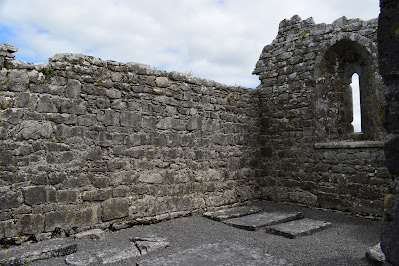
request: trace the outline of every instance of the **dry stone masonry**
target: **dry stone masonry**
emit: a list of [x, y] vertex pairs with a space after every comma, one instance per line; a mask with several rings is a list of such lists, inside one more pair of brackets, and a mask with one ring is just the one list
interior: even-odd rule
[[[364, 21], [342, 17], [331, 24], [315, 24], [312, 18], [305, 20], [295, 16], [288, 20], [283, 20], [280, 24], [278, 34], [273, 43], [264, 47], [254, 71], [262, 81], [258, 88], [260, 120], [260, 172], [258, 176], [263, 198], [272, 200], [289, 202], [368, 215], [381, 215], [383, 208], [383, 195], [387, 193], [388, 185], [387, 170], [384, 165], [383, 141], [385, 134], [380, 117], [384, 109], [384, 102], [381, 77], [378, 72], [376, 36], [377, 20]], [[360, 82], [362, 133], [355, 133], [352, 124], [353, 117], [351, 89], [350, 85], [353, 73], [358, 73]]]
[[230, 87], [214, 82], [174, 72], [153, 71], [146, 66], [132, 63], [124, 64], [79, 54], [58, 54], [49, 59], [49, 64], [33, 64], [14, 59], [12, 54], [18, 48], [2, 43], [2, 67], [0, 71], [1, 115], [0, 159], [1, 191], [0, 239], [23, 235], [42, 234], [43, 238], [60, 229], [68, 234], [87, 228], [97, 227], [119, 229], [138, 223], [149, 222], [191, 214], [207, 208], [247, 201], [255, 196], [256, 159], [258, 122], [256, 91], [240, 87]]
[[[58, 54], [50, 58], [48, 63], [29, 63], [13, 58], [17, 48], [9, 44], [0, 43], [0, 235], [3, 241], [47, 238], [58, 235], [68, 235], [95, 228], [117, 230], [141, 223], [146, 223], [214, 210], [221, 206], [238, 205], [246, 201], [265, 199], [345, 211], [365, 215], [382, 215], [383, 199], [389, 183], [385, 166], [382, 141], [385, 135], [380, 120], [384, 102], [377, 66], [376, 21], [347, 20], [344, 16], [330, 25], [314, 23], [312, 19], [303, 20], [295, 16], [281, 22], [276, 39], [264, 48], [254, 71], [262, 82], [256, 90], [230, 86], [180, 73], [152, 70], [149, 66], [135, 63], [120, 63], [80, 54]], [[360, 77], [362, 112], [362, 133], [353, 133], [350, 80], [355, 71]]]

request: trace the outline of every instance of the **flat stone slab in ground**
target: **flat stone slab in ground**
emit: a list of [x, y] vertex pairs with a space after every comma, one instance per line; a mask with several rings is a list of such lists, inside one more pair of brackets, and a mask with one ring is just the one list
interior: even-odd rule
[[47, 241], [28, 245], [29, 244], [25, 244], [18, 247], [14, 247], [7, 250], [0, 251], [0, 265], [24, 265], [31, 262], [38, 260], [42, 260], [51, 258], [56, 257], [65, 256], [77, 252], [77, 244], [71, 241], [63, 239], [55, 239]]
[[263, 209], [259, 207], [253, 206], [239, 206], [241, 207], [237, 207], [225, 209], [209, 212], [205, 212], [202, 216], [218, 221], [220, 221], [231, 218], [235, 218], [240, 217], [246, 215], [257, 213], [263, 211]]
[[242, 229], [253, 231], [269, 226], [294, 220], [301, 219], [303, 216], [301, 212], [295, 212], [291, 213], [285, 212], [263, 212], [230, 219], [224, 220], [223, 223]]
[[331, 226], [331, 223], [327, 222], [309, 219], [305, 218], [306, 219], [302, 219], [288, 222], [267, 227], [266, 232], [282, 236], [293, 239], [297, 237], [302, 236], [308, 235], [322, 230], [326, 228]]
[[210, 265], [214, 266], [229, 265], [241, 266], [256, 265], [264, 265], [275, 266], [290, 265], [285, 260], [276, 258], [268, 254], [260, 252], [260, 251], [246, 247], [233, 243], [224, 242], [220, 243], [204, 244], [198, 247], [181, 251], [170, 255], [166, 257], [162, 257], [140, 261], [137, 265], [140, 266], [159, 266], [164, 265], [187, 266], [187, 265], [194, 266], [199, 266]]

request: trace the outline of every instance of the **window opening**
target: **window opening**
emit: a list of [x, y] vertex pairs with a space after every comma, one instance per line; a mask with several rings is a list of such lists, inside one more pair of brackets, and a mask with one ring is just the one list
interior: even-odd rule
[[352, 123], [354, 130], [355, 134], [357, 132], [362, 132], [361, 127], [361, 109], [360, 96], [359, 75], [355, 72], [352, 77], [352, 81], [351, 85], [352, 91], [353, 114], [353, 119]]

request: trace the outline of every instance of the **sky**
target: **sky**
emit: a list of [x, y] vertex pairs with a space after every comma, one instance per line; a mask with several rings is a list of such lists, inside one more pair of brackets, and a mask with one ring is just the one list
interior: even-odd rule
[[229, 85], [238, 85], [254, 89], [259, 83], [258, 77], [251, 74], [264, 46], [271, 43], [277, 34], [279, 22], [284, 19], [289, 19], [297, 13], [303, 20], [313, 16], [316, 23], [331, 23], [336, 19], [344, 16], [366, 20], [378, 17], [379, 11], [379, 0], [196, 0], [19, 0], [0, 0], [0, 41], [12, 44], [19, 48], [15, 58], [30, 62], [47, 62], [49, 57], [57, 53], [82, 53], [108, 60], [123, 62], [137, 62], [150, 65], [158, 70], [177, 71], [185, 73], [189, 72], [198, 77], [210, 79]]

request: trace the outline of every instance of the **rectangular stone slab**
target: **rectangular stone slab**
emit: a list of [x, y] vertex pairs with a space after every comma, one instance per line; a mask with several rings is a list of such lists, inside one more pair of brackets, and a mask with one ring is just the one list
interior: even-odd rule
[[303, 219], [280, 224], [267, 227], [266, 232], [282, 236], [293, 239], [298, 237], [312, 234], [312, 233], [320, 231], [326, 228], [331, 226], [331, 223], [327, 222], [309, 219]]
[[138, 266], [162, 266], [166, 265], [183, 266], [226, 265], [244, 266], [251, 265], [261, 265], [276, 266], [291, 265], [287, 261], [272, 256], [259, 250], [243, 246], [233, 243], [224, 242], [222, 243], [218, 243], [204, 244], [198, 247], [187, 249], [170, 255], [165, 257], [159, 257], [143, 260], [137, 263]]
[[77, 243], [70, 240], [58, 239], [54, 239], [29, 245], [25, 244], [21, 246], [0, 251], [0, 265], [24, 265], [31, 262], [57, 257], [69, 255], [77, 252]]
[[230, 219], [224, 220], [223, 223], [242, 229], [253, 231], [269, 226], [294, 220], [301, 219], [303, 216], [301, 212], [295, 212], [291, 213], [285, 212], [263, 212]]
[[246, 215], [257, 213], [263, 211], [263, 209], [259, 207], [253, 206], [242, 206], [238, 207], [230, 208], [216, 211], [208, 212], [203, 213], [203, 216], [217, 221], [221, 221], [227, 219], [240, 217]]

